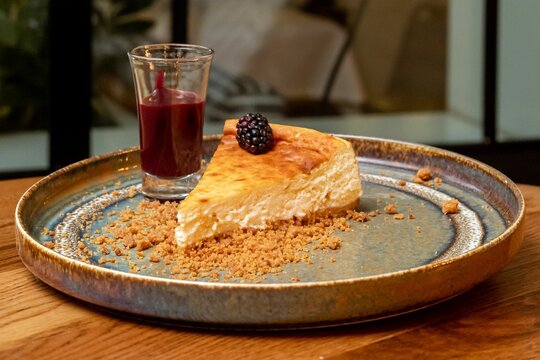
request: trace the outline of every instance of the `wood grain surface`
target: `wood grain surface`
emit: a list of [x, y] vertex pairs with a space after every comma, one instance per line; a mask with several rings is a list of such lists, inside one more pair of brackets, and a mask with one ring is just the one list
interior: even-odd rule
[[514, 258], [497, 274], [465, 293], [441, 304], [399, 317], [351, 326], [320, 330], [281, 332], [253, 332], [207, 331], [167, 326], [133, 319], [82, 303], [51, 288], [36, 278], [27, 270], [18, 257], [15, 244], [14, 213], [16, 204], [23, 192], [35, 182], [37, 178], [0, 181], [0, 359], [219, 359], [425, 359], [540, 359], [540, 187], [519, 185], [526, 199], [526, 227], [523, 245]]

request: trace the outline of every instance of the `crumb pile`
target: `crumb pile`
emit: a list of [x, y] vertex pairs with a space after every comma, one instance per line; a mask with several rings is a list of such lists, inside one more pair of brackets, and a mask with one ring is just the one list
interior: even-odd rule
[[127, 209], [113, 214], [117, 219], [109, 222], [99, 233], [90, 236], [89, 242], [97, 246], [101, 255], [99, 263], [115, 262], [117, 257], [124, 257], [130, 264], [130, 270], [136, 272], [140, 270], [130, 257], [130, 249], [134, 249], [137, 257], [141, 259], [147, 257], [150, 262], [163, 262], [178, 279], [194, 279], [200, 277], [208, 277], [215, 281], [222, 279], [226, 281], [233, 277], [256, 281], [266, 274], [280, 272], [285, 264], [302, 262], [311, 265], [310, 249], [325, 252], [341, 248], [341, 239], [333, 234], [337, 231], [350, 231], [348, 220], [363, 222], [370, 220], [370, 216], [363, 212], [349, 211], [343, 216], [328, 216], [279, 222], [265, 229], [245, 229], [235, 231], [229, 234], [209, 239], [196, 246], [183, 249], [177, 248], [174, 233], [176, 223], [177, 203], [173, 202], [144, 201], [139, 203], [136, 209]]
[[219, 278], [216, 270], [228, 271], [224, 280], [228, 280], [230, 276], [253, 279], [266, 274], [279, 272], [285, 264], [302, 262], [311, 265], [311, 259], [309, 255], [308, 245], [313, 244], [310, 249], [325, 251], [338, 249], [341, 245], [341, 239], [333, 235], [334, 230], [350, 231], [349, 225], [344, 217], [325, 217], [320, 219], [293, 220], [277, 223], [263, 230], [251, 229], [238, 230], [226, 235], [210, 239], [194, 247], [185, 249], [177, 259], [177, 264], [172, 268], [177, 272], [194, 276], [209, 276], [216, 280]]

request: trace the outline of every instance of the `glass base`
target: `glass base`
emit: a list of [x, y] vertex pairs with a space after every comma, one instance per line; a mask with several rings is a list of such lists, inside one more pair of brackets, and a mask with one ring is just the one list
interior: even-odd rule
[[149, 174], [143, 171], [142, 178], [142, 192], [144, 196], [154, 199], [161, 200], [182, 200], [195, 188], [201, 177], [202, 171], [199, 171], [186, 176], [175, 178], [161, 178], [161, 177]]

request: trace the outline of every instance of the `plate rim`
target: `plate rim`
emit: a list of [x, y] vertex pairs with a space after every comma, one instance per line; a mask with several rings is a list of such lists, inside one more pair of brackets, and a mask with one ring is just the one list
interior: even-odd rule
[[[138, 152], [139, 146], [131, 147], [93, 156], [73, 163], [55, 171], [39, 180], [25, 191], [17, 203], [15, 211], [15, 221], [17, 235], [21, 235], [24, 239], [48, 256], [64, 262], [68, 265], [111, 274], [116, 277], [139, 280], [155, 281], [166, 284], [174, 284], [196, 286], [204, 288], [247, 289], [245, 288], [262, 289], [305, 288], [336, 285], [346, 285], [354, 283], [377, 281], [384, 279], [429, 271], [448, 266], [487, 251], [503, 242], [513, 234], [522, 226], [525, 215], [525, 203], [523, 195], [515, 183], [507, 176], [498, 170], [476, 159], [448, 150], [429, 145], [377, 137], [339, 134], [330, 134], [348, 140], [381, 142], [405, 146], [411, 149], [422, 149], [436, 152], [454, 159], [459, 158], [470, 164], [476, 164], [477, 168], [495, 178], [509, 188], [516, 199], [519, 206], [518, 214], [512, 223], [505, 226], [505, 230], [490, 241], [456, 256], [405, 269], [378, 274], [352, 278], [320, 281], [267, 283], [250, 283], [210, 282], [169, 278], [131, 273], [90, 264], [68, 257], [48, 248], [32, 237], [23, 223], [21, 214], [28, 199], [43, 185], [75, 169], [115, 157]], [[218, 141], [222, 135], [205, 135], [203, 141]], [[17, 236], [17, 248], [19, 255], [19, 240]]]

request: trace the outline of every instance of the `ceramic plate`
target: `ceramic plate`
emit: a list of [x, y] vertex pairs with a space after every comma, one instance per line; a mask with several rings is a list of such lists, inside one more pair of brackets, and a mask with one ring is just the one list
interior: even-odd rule
[[[95, 305], [154, 320], [190, 326], [269, 329], [308, 328], [354, 323], [396, 315], [431, 305], [461, 293], [497, 272], [517, 250], [523, 237], [524, 200], [516, 185], [497, 170], [469, 158], [433, 147], [374, 138], [342, 136], [352, 142], [358, 157], [364, 192], [358, 209], [367, 212], [378, 210], [382, 213], [366, 223], [351, 222], [352, 231], [337, 233], [342, 239], [341, 248], [331, 251], [310, 251], [311, 265], [303, 262], [285, 265], [282, 272], [261, 278], [259, 283], [250, 283], [234, 278], [217, 281], [207, 278], [179, 280], [163, 262], [156, 263], [136, 258], [134, 249], [130, 262], [137, 262], [138, 273], [125, 260], [100, 264], [97, 256], [90, 256], [85, 263], [77, 250], [80, 242], [98, 254], [97, 247], [87, 240], [93, 231], [114, 217], [119, 211], [145, 200], [140, 194], [132, 195], [139, 185], [139, 154], [137, 149], [124, 150], [75, 163], [40, 180], [23, 195], [16, 209], [17, 248], [22, 261], [41, 280], [60, 291]], [[429, 185], [414, 183], [413, 178], [420, 167], [429, 167], [434, 175], [442, 180]], [[460, 202], [459, 213], [445, 215], [440, 207], [452, 197]], [[218, 142], [218, 137], [207, 137], [204, 142], [206, 159], [210, 158]], [[383, 212], [387, 204], [394, 204], [405, 219], [399, 220]], [[104, 219], [95, 218], [90, 228], [83, 225], [98, 212], [104, 213]], [[43, 228], [54, 230], [54, 236], [46, 235]], [[54, 249], [47, 248], [51, 241], [55, 243]]]

